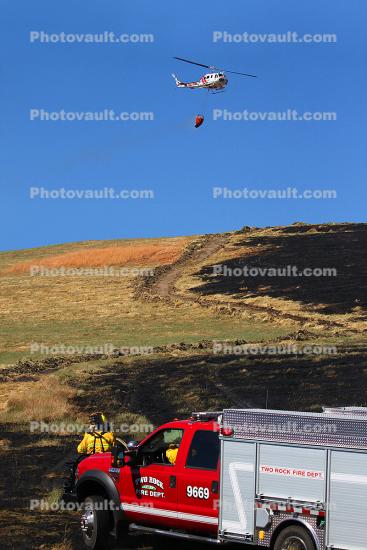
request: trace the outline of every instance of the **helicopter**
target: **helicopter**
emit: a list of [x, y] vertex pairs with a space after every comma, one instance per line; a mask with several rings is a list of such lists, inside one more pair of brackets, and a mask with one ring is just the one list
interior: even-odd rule
[[[206, 89], [214, 93], [222, 92], [228, 83], [228, 80], [223, 69], [218, 69], [217, 67], [204, 64], [178, 57], [174, 57], [174, 59], [209, 69], [213, 71], [202, 76], [199, 80], [191, 82], [183, 82], [178, 79], [174, 73], [172, 76], [175, 80], [176, 86], [180, 88], [199, 89]], [[256, 75], [233, 71], [226, 70], [227, 73], [256, 78]]]

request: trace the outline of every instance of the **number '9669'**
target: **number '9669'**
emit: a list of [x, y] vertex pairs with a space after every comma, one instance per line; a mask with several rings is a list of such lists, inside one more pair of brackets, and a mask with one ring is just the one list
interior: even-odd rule
[[210, 493], [208, 488], [188, 486], [186, 491], [187, 497], [191, 498], [195, 498], [207, 500], [209, 499]]

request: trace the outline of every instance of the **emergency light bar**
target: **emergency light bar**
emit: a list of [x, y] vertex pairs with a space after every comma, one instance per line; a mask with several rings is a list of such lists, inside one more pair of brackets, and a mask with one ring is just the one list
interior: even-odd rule
[[220, 416], [224, 413], [222, 412], [213, 412], [208, 411], [204, 412], [193, 412], [191, 416], [191, 418], [195, 421], [203, 421], [201, 422], [216, 420], [214, 421], [218, 421]]

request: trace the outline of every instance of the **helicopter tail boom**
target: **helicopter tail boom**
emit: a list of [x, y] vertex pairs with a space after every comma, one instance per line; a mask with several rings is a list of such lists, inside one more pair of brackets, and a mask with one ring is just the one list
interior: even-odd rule
[[176, 83], [176, 86], [179, 87], [185, 87], [186, 85], [177, 78], [175, 74], [172, 73], [172, 77], [173, 77]]

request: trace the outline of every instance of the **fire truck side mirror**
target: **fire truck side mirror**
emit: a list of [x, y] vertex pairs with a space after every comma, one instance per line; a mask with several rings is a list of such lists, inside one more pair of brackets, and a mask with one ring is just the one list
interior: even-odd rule
[[129, 453], [124, 456], [124, 465], [129, 466], [135, 466], [137, 462], [135, 453]]
[[112, 449], [111, 453], [112, 463], [112, 467], [116, 468], [124, 466], [125, 462], [125, 455], [124, 451], [122, 447], [118, 445], [115, 445]]

